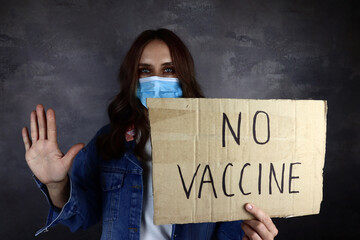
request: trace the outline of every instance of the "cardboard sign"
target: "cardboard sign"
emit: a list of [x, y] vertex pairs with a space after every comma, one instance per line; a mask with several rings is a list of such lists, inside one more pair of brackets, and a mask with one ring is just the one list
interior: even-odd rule
[[252, 202], [272, 217], [299, 216], [319, 213], [322, 199], [322, 179], [325, 153], [327, 101], [313, 100], [252, 100], [230, 99], [148, 99], [149, 114], [151, 130], [153, 168], [154, 224], [165, 224], [228, 221], [253, 218], [244, 209], [244, 203]]

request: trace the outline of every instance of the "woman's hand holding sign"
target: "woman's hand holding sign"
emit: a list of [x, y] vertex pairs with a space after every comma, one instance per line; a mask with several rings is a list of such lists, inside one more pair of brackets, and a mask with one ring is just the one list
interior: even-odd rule
[[275, 225], [267, 214], [260, 209], [254, 205], [249, 203], [245, 205], [245, 209], [256, 218], [252, 220], [244, 220], [241, 226], [244, 232], [245, 232], [245, 237], [244, 235], [243, 240], [272, 240], [278, 233], [278, 231]]

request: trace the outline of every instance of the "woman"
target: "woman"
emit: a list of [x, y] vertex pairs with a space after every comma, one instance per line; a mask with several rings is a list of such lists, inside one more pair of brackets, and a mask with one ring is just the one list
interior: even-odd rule
[[[86, 228], [102, 220], [102, 239], [211, 239], [216, 238], [223, 239], [273, 239], [277, 234], [277, 229], [267, 214], [251, 204], [246, 204], [246, 209], [254, 216], [255, 220], [220, 223], [209, 223], [155, 226], [152, 221], [153, 214], [151, 188], [151, 165], [149, 143], [149, 124], [147, 115], [146, 98], [151, 97], [204, 97], [195, 79], [193, 60], [188, 50], [181, 40], [171, 31], [164, 29], [150, 30], [141, 33], [131, 47], [120, 68], [119, 78], [121, 86], [121, 91], [110, 104], [108, 110], [110, 124], [102, 128], [86, 147], [82, 144], [75, 144], [64, 156], [58, 147], [56, 136], [55, 112], [50, 108], [45, 114], [43, 106], [39, 104], [31, 114], [31, 141], [26, 127], [22, 129], [22, 133], [25, 146], [27, 163], [36, 177], [37, 184], [49, 199], [50, 209], [46, 226], [37, 232], [37, 235], [58, 223], [66, 224], [73, 231], [82, 228]], [[76, 155], [72, 172], [68, 177], [68, 172]]]

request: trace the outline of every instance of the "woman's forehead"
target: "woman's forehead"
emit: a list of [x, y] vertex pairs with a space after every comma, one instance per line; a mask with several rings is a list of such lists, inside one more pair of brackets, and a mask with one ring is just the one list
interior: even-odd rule
[[169, 48], [166, 43], [160, 40], [156, 39], [154, 40], [153, 40], [145, 46], [140, 59], [139, 63], [146, 64], [155, 65], [161, 63], [159, 64], [166, 62], [172, 62], [172, 60]]

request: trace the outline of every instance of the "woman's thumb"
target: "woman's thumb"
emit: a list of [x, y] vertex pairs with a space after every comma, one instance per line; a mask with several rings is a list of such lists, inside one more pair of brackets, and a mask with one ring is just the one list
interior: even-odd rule
[[86, 144], [81, 143], [77, 143], [79, 144], [76, 144], [70, 148], [68, 152], [67, 152], [63, 158], [65, 163], [67, 163], [65, 164], [71, 166], [73, 161], [75, 157], [78, 153], [85, 145]]

